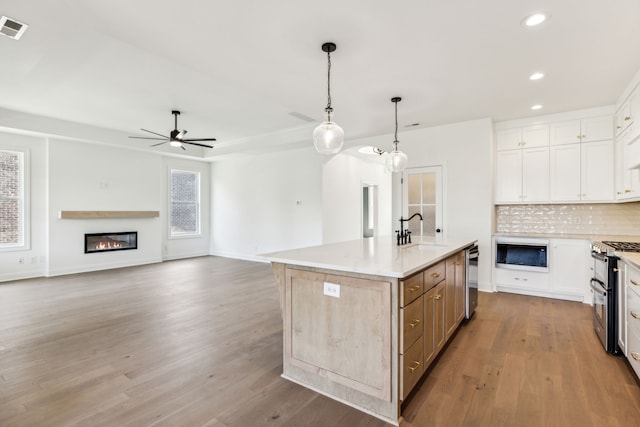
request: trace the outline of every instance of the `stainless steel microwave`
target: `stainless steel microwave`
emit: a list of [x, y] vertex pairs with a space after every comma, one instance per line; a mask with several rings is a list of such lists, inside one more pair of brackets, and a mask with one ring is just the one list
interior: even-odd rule
[[549, 250], [549, 240], [544, 239], [505, 237], [495, 237], [495, 268], [548, 272]]

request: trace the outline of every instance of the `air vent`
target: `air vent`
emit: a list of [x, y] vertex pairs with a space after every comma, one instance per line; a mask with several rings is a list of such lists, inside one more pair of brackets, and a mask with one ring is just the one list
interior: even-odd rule
[[18, 40], [24, 33], [29, 26], [25, 24], [12, 19], [5, 16], [0, 17], [0, 34], [4, 35], [13, 39]]

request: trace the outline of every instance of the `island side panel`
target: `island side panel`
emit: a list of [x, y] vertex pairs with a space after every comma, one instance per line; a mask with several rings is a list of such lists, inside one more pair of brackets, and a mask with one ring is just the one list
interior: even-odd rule
[[[285, 272], [284, 377], [342, 401], [393, 423], [397, 423], [399, 415], [397, 366], [397, 279], [376, 277], [357, 274], [352, 276], [337, 272], [287, 266]], [[339, 296], [335, 291], [339, 286]]]
[[278, 290], [281, 313], [284, 320], [285, 306], [285, 264], [282, 263], [272, 262], [272, 270], [274, 274], [276, 281], [276, 286]]

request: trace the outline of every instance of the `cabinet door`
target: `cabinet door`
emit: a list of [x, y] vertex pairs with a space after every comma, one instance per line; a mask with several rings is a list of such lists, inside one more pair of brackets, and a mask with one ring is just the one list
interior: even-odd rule
[[513, 129], [504, 129], [496, 131], [496, 147], [497, 151], [517, 149], [521, 148], [522, 144], [522, 132], [521, 128], [517, 128]]
[[522, 150], [522, 196], [521, 200], [528, 203], [549, 201], [549, 147]]
[[426, 370], [430, 364], [434, 359], [436, 355], [435, 329], [436, 323], [435, 312], [436, 314], [436, 304], [439, 302], [435, 299], [438, 287], [436, 286], [431, 289], [424, 294], [424, 329], [423, 333], [424, 353], [424, 369]]
[[[640, 170], [636, 169], [627, 169], [626, 166], [629, 160], [630, 155], [627, 144], [631, 129], [627, 129], [616, 139], [615, 146], [614, 166], [615, 172], [615, 180], [616, 200], [623, 200], [640, 196]], [[630, 126], [637, 126], [635, 124]]]
[[455, 302], [456, 324], [459, 324], [465, 316], [466, 294], [466, 263], [465, 252], [463, 251], [458, 253], [454, 264], [455, 270]]
[[581, 149], [580, 144], [570, 144], [550, 147], [550, 199], [553, 201], [579, 201], [581, 198]]
[[436, 356], [444, 345], [446, 336], [445, 323], [445, 281], [441, 281], [435, 288], [434, 301], [434, 315], [433, 319], [434, 331], [434, 349]]
[[570, 121], [558, 123], [554, 123], [550, 125], [550, 146], [578, 143], [581, 141], [581, 124], [579, 119]]
[[581, 120], [581, 142], [587, 142], [613, 139], [614, 134], [613, 129], [613, 120], [611, 116], [603, 116], [601, 117], [595, 117]]
[[632, 93], [629, 98], [629, 120], [630, 124], [634, 123], [635, 125], [630, 136], [632, 140], [640, 135], [640, 86], [638, 86]]
[[521, 150], [499, 151], [496, 156], [496, 183], [495, 202], [520, 202], [522, 191], [522, 157]]
[[530, 126], [522, 128], [522, 148], [543, 147], [547, 147], [549, 144], [549, 125], [538, 125]]
[[582, 170], [582, 175], [581, 184], [583, 201], [608, 201], [613, 200], [614, 177], [613, 164], [613, 142], [609, 140], [581, 144]]
[[630, 108], [630, 104], [628, 100], [621, 105], [615, 115], [615, 128], [616, 134], [623, 132], [630, 123], [631, 119]]
[[456, 256], [452, 256], [446, 259], [446, 271], [445, 288], [445, 314], [446, 338], [448, 339], [455, 330], [457, 325], [456, 318], [456, 291], [455, 274], [456, 270], [455, 268]]
[[626, 274], [627, 269], [625, 263], [619, 260], [618, 265], [618, 282], [617, 286], [618, 292], [618, 302], [617, 300], [618, 308], [618, 316], [617, 320], [618, 328], [618, 343], [621, 350], [624, 355], [627, 356], [626, 346], [627, 338], [627, 324], [626, 320], [627, 312], [627, 299]]
[[566, 296], [582, 300], [588, 295], [587, 288], [588, 284], [587, 271], [587, 263], [590, 258], [587, 242], [583, 240], [575, 239], [551, 239], [551, 258], [550, 271], [551, 287], [552, 291], [560, 293]]

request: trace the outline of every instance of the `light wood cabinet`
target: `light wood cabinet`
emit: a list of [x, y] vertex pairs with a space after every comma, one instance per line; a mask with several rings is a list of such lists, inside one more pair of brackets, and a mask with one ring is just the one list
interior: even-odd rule
[[447, 339], [451, 336], [464, 317], [465, 303], [465, 288], [464, 290], [465, 280], [464, 253], [459, 253], [446, 259], [445, 299], [446, 306], [445, 310], [446, 332]]
[[425, 370], [431, 364], [444, 345], [446, 336], [445, 323], [445, 283], [442, 281], [424, 294], [425, 302], [424, 306], [425, 312], [424, 317], [425, 321], [424, 342], [424, 362]]

